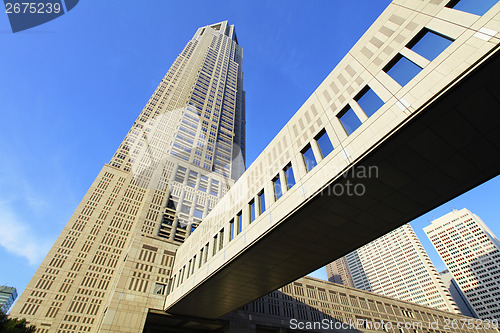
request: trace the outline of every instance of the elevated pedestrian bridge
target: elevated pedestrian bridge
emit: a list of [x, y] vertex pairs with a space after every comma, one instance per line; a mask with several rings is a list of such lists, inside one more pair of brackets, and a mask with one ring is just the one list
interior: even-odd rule
[[395, 0], [384, 12], [304, 104], [195, 231], [178, 250], [165, 307], [168, 313], [215, 319], [342, 256], [499, 174], [500, 168], [500, 62], [498, 50], [500, 23], [500, 4], [496, 4], [481, 16], [446, 7], [447, 1], [425, 0]]

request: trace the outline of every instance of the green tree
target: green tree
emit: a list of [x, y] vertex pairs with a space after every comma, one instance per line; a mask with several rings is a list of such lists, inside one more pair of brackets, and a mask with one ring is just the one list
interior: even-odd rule
[[9, 318], [4, 312], [0, 310], [0, 333], [32, 333], [36, 332], [36, 327], [33, 325], [29, 325], [25, 319]]

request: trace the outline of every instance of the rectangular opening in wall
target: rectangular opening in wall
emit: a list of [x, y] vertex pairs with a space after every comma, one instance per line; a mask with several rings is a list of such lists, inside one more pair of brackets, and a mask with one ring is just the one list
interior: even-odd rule
[[403, 87], [420, 72], [422, 68], [400, 54], [399, 54], [382, 70], [390, 76]]
[[191, 259], [188, 263], [187, 267], [186, 278], [186, 279], [189, 278], [191, 270], [192, 261]]
[[208, 259], [209, 249], [209, 243], [206, 243], [204, 251], [205, 253], [204, 259], [204, 263], [206, 263]]
[[329, 154], [334, 150], [334, 148], [327, 134], [325, 129], [323, 129], [315, 138], [318, 144], [321, 153], [323, 158], [327, 156]]
[[497, 0], [454, 0], [449, 2], [446, 6], [447, 7], [466, 12], [481, 16], [485, 14], [490, 8], [498, 2]]
[[212, 180], [210, 188], [210, 193], [211, 195], [218, 196], [219, 188], [219, 182], [216, 180]]
[[286, 179], [285, 180], [287, 188], [287, 189], [291, 189], [295, 184], [294, 172], [293, 171], [292, 165], [290, 162], [284, 169]]
[[234, 240], [234, 219], [232, 219], [229, 223], [229, 240], [230, 242], [233, 238]]
[[411, 40], [407, 47], [408, 48], [429, 60], [430, 61], [434, 60], [437, 56], [443, 52], [453, 41], [453, 39], [437, 33], [428, 29], [424, 29], [412, 40]]
[[305, 165], [307, 172], [311, 171], [317, 164], [317, 162], [313, 152], [312, 148], [310, 144], [309, 144], [301, 151]]
[[243, 228], [243, 223], [242, 212], [240, 211], [237, 215], [238, 226], [237, 227], [237, 234], [241, 233]]
[[282, 196], [281, 181], [279, 175], [278, 175], [272, 180], [273, 184], [274, 193], [275, 201], [276, 201]]
[[198, 207], [197, 206], [194, 210], [194, 217], [201, 219], [202, 219], [203, 215], [203, 211]]
[[204, 259], [203, 253], [204, 255], [204, 248], [201, 248], [200, 251], [199, 261], [198, 268], [200, 268], [202, 266], [203, 262], [203, 257]]
[[222, 228], [219, 232], [219, 249], [220, 251], [223, 247], [224, 243], [224, 228]]
[[259, 215], [266, 211], [265, 201], [265, 197], [264, 190], [261, 190], [258, 195], [259, 201]]
[[365, 86], [365, 88], [354, 98], [355, 100], [363, 110], [367, 116], [367, 117], [371, 117], [378, 109], [384, 105], [384, 102], [380, 98], [369, 86]]
[[191, 274], [193, 274], [195, 269], [196, 263], [196, 255], [194, 255], [193, 259], [192, 270]]
[[249, 223], [252, 223], [255, 219], [255, 201], [253, 200], [249, 202]]
[[213, 257], [217, 252], [218, 246], [218, 236], [217, 234], [213, 237], [213, 242], [212, 253]]
[[343, 109], [343, 111], [338, 114], [338, 118], [347, 134], [348, 135], [350, 135], [362, 124], [360, 120], [352, 108], [348, 105]]

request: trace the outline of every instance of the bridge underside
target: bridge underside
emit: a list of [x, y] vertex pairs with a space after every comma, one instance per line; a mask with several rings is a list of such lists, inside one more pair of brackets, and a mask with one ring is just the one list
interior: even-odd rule
[[169, 313], [215, 319], [259, 297], [297, 279], [408, 222], [499, 174], [500, 170], [500, 56], [495, 55], [432, 101], [377, 146], [354, 164], [352, 168], [376, 166], [378, 170], [378, 178], [358, 179], [338, 177], [331, 180], [329, 187], [336, 186], [336, 194], [340, 188], [335, 184], [363, 183], [367, 192], [362, 196], [334, 195], [326, 189], [313, 197], [260, 239], [169, 308]]

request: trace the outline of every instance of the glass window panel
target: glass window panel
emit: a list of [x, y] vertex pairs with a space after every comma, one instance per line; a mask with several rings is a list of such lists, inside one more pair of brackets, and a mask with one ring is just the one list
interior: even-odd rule
[[266, 211], [265, 203], [265, 195], [263, 189], [258, 196], [259, 198], [259, 215]]
[[295, 185], [295, 181], [293, 169], [291, 163], [284, 168], [286, 178], [287, 188], [290, 189]]
[[309, 144], [302, 153], [307, 171], [308, 172], [312, 170], [317, 164], [312, 148]]
[[277, 200], [282, 196], [281, 181], [279, 175], [278, 175], [274, 178], [273, 183], [273, 185], [275, 197], [275, 200]]
[[219, 235], [219, 250], [221, 250], [223, 248], [224, 242], [224, 228], [220, 230]]
[[243, 225], [242, 212], [240, 211], [237, 215], [238, 223], [238, 227], [237, 234], [241, 233], [242, 231]]
[[400, 55], [399, 55], [383, 70], [391, 77], [402, 86], [404, 86], [420, 72], [422, 68], [406, 58]]
[[316, 139], [318, 143], [323, 158], [325, 157], [334, 150], [333, 146], [325, 130], [323, 130]]
[[384, 103], [376, 93], [370, 88], [367, 85], [355, 99], [360, 106], [368, 117], [371, 117], [378, 109], [384, 105]]
[[213, 251], [212, 255], [215, 255], [217, 252], [218, 240], [217, 242], [218, 238], [218, 235], [215, 235], [213, 238], [213, 244], [212, 253]]
[[340, 115], [339, 119], [348, 135], [352, 134], [361, 124], [361, 122], [355, 113], [352, 109], [352, 108], [349, 107]]
[[249, 204], [250, 214], [250, 223], [254, 221], [255, 219], [255, 203], [253, 199]]
[[454, 40], [436, 33], [425, 28], [417, 37], [414, 41], [410, 42], [407, 47], [430, 61], [434, 60], [437, 56], [443, 52]]
[[233, 238], [234, 240], [234, 220], [231, 220], [229, 224], [230, 227], [229, 234], [230, 232], [229, 237], [230, 237], [229, 240], [230, 242]]
[[203, 213], [204, 212], [198, 209], [195, 209], [194, 212], [194, 217], [201, 219], [202, 219]]
[[446, 6], [458, 10], [482, 16], [494, 5], [497, 3], [497, 0], [462, 0], [458, 1], [452, 1]]

